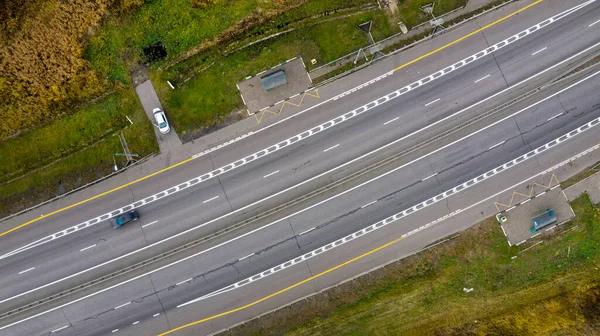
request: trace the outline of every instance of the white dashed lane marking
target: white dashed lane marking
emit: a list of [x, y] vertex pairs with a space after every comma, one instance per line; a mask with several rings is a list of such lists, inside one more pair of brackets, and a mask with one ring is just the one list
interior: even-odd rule
[[435, 173], [427, 177], [422, 179], [421, 181], [424, 181], [429, 179], [437, 175], [437, 173]]
[[312, 227], [314, 228], [311, 228], [300, 233], [299, 236], [303, 235], [309, 232], [314, 230], [315, 228], [316, 230], [316, 227]]
[[395, 117], [397, 118], [394, 118], [384, 123], [384, 125], [386, 125], [399, 119], [399, 117]]
[[596, 24], [600, 22], [600, 20], [596, 21], [589, 25], [588, 27], [591, 27]]
[[276, 171], [275, 171], [264, 176], [262, 177], [265, 178], [266, 178], [273, 175], [278, 173], [280, 171], [278, 170]]
[[27, 269], [18, 273], [18, 274], [22, 274], [30, 271], [35, 269], [35, 267], [34, 267]]
[[548, 121], [550, 121], [564, 114], [564, 112], [562, 112], [548, 119]]
[[324, 152], [326, 152], [335, 148], [339, 146], [339, 144], [337, 144], [333, 146], [324, 150]]
[[175, 284], [177, 285], [175, 286], [178, 286], [188, 282], [192, 280], [192, 278], [189, 278], [185, 280]]
[[365, 208], [377, 202], [377, 200], [373, 201], [369, 203], [362, 206], [361, 208]]
[[536, 55], [536, 54], [541, 52], [547, 49], [547, 47], [545, 47], [531, 54], [532, 56]]
[[131, 302], [127, 302], [127, 303], [120, 305], [114, 308], [115, 310], [126, 306], [130, 304], [131, 304]]
[[207, 203], [218, 198], [220, 196], [216, 196], [207, 200], [203, 201], [203, 204]]
[[80, 249], [80, 252], [82, 252], [86, 250], [90, 249], [96, 246], [96, 244], [93, 244], [93, 245]]
[[158, 222], [156, 221], [152, 221], [154, 222], [151, 222], [142, 226], [142, 228], [152, 225]]
[[475, 81], [474, 83], [478, 83], [478, 82], [483, 80], [491, 76], [490, 75], [490, 74], [487, 75]]
[[505, 141], [501, 141], [503, 142], [500, 142], [490, 147], [489, 146], [489, 150], [490, 150], [499, 146], [500, 146], [505, 143]]
[[55, 333], [60, 331], [69, 327], [68, 325], [61, 327], [52, 331], [51, 332], [51, 333]]
[[253, 254], [250, 254], [246, 256], [239, 259], [239, 261], [246, 259], [254, 255], [256, 253], [251, 253]]
[[435, 100], [428, 103], [424, 105], [426, 107], [439, 101], [441, 98], [439, 98]]

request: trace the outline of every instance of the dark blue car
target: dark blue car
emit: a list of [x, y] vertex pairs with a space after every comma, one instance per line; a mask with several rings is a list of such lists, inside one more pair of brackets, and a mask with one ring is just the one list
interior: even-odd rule
[[111, 222], [113, 228], [117, 228], [122, 226], [130, 222], [131, 222], [135, 221], [139, 219], [139, 217], [138, 213], [134, 210], [129, 212], [120, 215], [112, 219]]

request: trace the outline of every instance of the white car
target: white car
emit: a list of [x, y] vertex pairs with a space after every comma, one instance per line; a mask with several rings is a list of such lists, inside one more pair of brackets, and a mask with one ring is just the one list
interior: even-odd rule
[[159, 108], [154, 108], [153, 111], [154, 118], [156, 122], [156, 124], [162, 134], [166, 134], [169, 133], [170, 129], [165, 113]]

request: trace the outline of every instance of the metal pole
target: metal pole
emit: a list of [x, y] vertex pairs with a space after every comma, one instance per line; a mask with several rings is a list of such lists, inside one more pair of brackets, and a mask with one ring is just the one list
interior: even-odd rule
[[115, 172], [118, 171], [118, 166], [117, 166], [115, 157], [113, 154], [114, 169]]

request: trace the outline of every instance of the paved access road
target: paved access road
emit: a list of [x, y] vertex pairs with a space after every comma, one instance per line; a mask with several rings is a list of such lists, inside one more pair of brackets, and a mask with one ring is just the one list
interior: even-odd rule
[[[460, 114], [422, 132], [423, 136], [431, 137], [482, 112], [480, 107], [464, 110], [469, 106], [594, 45], [598, 40], [598, 30], [590, 27], [600, 16], [596, 3], [586, 10], [577, 12], [504, 47], [493, 55], [472, 61], [411, 91], [306, 139], [225, 174], [140, 208], [143, 219], [140, 225], [113, 232], [100, 224], [2, 260], [2, 268], [9, 271], [2, 278], [2, 297], [10, 297], [45, 284], [229, 213], [347, 162], [464, 109]], [[558, 136], [593, 119], [596, 100], [593, 77], [565, 95], [572, 94], [570, 106], [557, 97], [546, 101], [545, 106], [522, 114], [531, 118], [520, 123], [507, 121], [480, 134], [476, 142], [450, 147], [386, 176], [385, 185], [371, 184], [300, 215], [286, 219], [287, 223], [272, 225], [269, 230], [211, 251], [192, 266], [184, 264], [153, 281], [154, 291], [176, 284], [170, 280], [184, 281], [189, 278], [186, 271], [195, 271], [192, 276], [203, 274], [205, 285], [190, 281], [198, 289], [185, 291], [185, 295], [173, 295], [183, 284], [168, 292], [168, 298], [161, 299], [166, 310], [183, 301], [209, 293], [257, 271], [261, 271], [335, 239], [403, 207], [409, 207], [427, 198], [428, 192], [435, 192], [462, 183], [481, 169], [509, 160], [547, 136]], [[457, 62], [570, 7], [553, 3], [524, 21], [522, 13], [517, 22], [510, 19], [495, 26], [439, 60], [431, 59], [438, 66], [431, 68], [429, 62], [419, 67], [406, 67], [403, 78], [389, 76], [348, 96], [324, 105], [307, 115], [312, 117], [295, 121], [289, 136], [333, 118]], [[327, 174], [288, 193], [276, 197], [170, 241], [174, 244], [203, 235], [270, 207], [351, 172], [354, 167], [408, 147], [422, 139], [419, 133], [365, 160]], [[60, 219], [71, 224], [86, 220], [91, 216], [79, 208], [79, 212], [66, 213], [22, 231], [1, 247], [4, 254], [66, 226]], [[63, 310], [73, 309], [70, 321], [79, 321], [121, 305], [101, 294], [95, 304], [87, 303], [94, 311], [74, 305]], [[186, 166], [169, 173], [177, 180], [166, 179], [156, 184], [163, 189], [186, 180], [186, 173], [194, 172], [189, 178], [200, 175]], [[221, 160], [212, 154], [212, 164], [217, 168], [249, 154], [232, 146]], [[118, 321], [110, 312], [102, 315], [102, 330], [87, 322], [80, 323], [77, 328], [102, 333]], [[44, 323], [27, 323], [30, 334], [54, 330]], [[101, 213], [128, 202], [116, 195], [107, 201]], [[148, 315], [139, 307], [131, 304], [118, 309], [135, 309], [126, 319]], [[252, 140], [259, 150], [287, 137], [263, 144], [263, 135]], [[240, 262], [248, 263], [247, 269], [227, 265], [258, 251]], [[120, 300], [132, 290], [114, 290], [114, 296]], [[136, 290], [145, 291], [147, 286], [131, 283]], [[395, 199], [397, 208], [385, 201]], [[114, 267], [123, 267], [126, 263], [118, 261]], [[127, 296], [140, 298], [140, 291]], [[312, 124], [302, 124], [313, 117]], [[322, 227], [300, 235], [317, 226]], [[376, 66], [390, 65], [383, 62]]]

